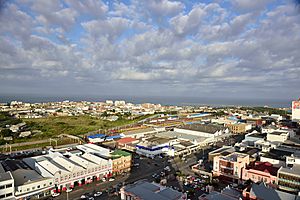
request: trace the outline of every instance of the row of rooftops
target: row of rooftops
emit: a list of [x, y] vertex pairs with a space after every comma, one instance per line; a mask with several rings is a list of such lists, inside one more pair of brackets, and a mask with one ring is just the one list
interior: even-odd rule
[[[100, 165], [104, 165], [109, 166], [111, 161], [109, 160], [119, 158], [123, 156], [130, 156], [131, 154], [121, 150], [111, 151], [105, 148], [92, 144], [86, 144], [77, 146], [79, 150], [80, 149], [85, 152], [80, 155], [69, 153], [63, 155], [61, 152], [50, 152], [46, 155], [32, 157], [21, 160], [7, 160], [1, 161], [0, 166], [0, 178], [8, 178], [7, 172], [11, 172], [12, 175], [15, 182], [15, 186], [23, 185], [27, 183], [49, 178], [53, 177], [57, 172], [64, 173], [69, 173], [76, 169], [76, 171], [83, 170], [91, 167], [95, 167]], [[100, 154], [104, 153], [105, 155]]]

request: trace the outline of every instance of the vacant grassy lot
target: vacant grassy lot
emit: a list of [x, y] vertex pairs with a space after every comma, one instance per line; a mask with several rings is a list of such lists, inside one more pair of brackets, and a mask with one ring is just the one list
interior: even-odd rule
[[112, 122], [84, 115], [80, 116], [54, 117], [35, 119], [24, 119], [24, 120], [30, 128], [32, 130], [39, 130], [43, 132], [42, 134], [34, 136], [34, 137], [39, 139], [43, 139], [56, 136], [60, 134], [82, 135], [83, 134], [100, 129], [107, 129], [128, 124], [133, 123], [141, 119], [142, 118], [138, 118], [134, 120], [120, 119], [116, 121]]

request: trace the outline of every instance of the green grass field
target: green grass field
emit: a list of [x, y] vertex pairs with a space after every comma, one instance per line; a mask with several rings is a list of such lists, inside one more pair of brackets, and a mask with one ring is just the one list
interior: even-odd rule
[[43, 132], [42, 134], [34, 136], [36, 138], [43, 139], [53, 137], [62, 134], [81, 135], [85, 134], [89, 132], [94, 131], [101, 129], [105, 130], [111, 128], [128, 124], [134, 123], [146, 117], [147, 116], [140, 117], [133, 120], [122, 119], [112, 122], [105, 120], [99, 119], [85, 115], [80, 116], [76, 116], [58, 117], [51, 117], [35, 119], [24, 119], [28, 126], [32, 130], [39, 130]]

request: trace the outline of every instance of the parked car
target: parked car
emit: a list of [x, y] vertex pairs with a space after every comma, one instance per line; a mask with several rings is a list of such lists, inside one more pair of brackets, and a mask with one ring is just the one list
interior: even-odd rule
[[79, 198], [83, 199], [87, 199], [89, 195], [90, 194], [86, 193], [80, 196], [82, 197]]
[[99, 192], [94, 193], [94, 197], [97, 197], [102, 195], [102, 192], [98, 191]]
[[72, 190], [72, 188], [69, 188], [65, 191], [67, 192], [71, 192]]
[[116, 179], [112, 177], [108, 179], [110, 180], [108, 181], [114, 181]]
[[52, 193], [52, 197], [56, 197], [60, 195], [60, 193]]

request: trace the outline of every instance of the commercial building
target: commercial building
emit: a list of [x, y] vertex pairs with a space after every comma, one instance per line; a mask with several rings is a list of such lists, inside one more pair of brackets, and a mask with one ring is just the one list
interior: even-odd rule
[[153, 158], [154, 157], [161, 154], [165, 154], [170, 156], [174, 156], [174, 148], [172, 147], [173, 143], [171, 139], [167, 138], [158, 137], [152, 136], [154, 137], [147, 138], [143, 141], [141, 142], [136, 145], [136, 153], [149, 157]]
[[298, 193], [300, 190], [300, 165], [298, 164], [294, 164], [291, 168], [289, 167], [281, 167], [278, 171], [278, 185], [279, 189], [284, 190], [289, 192]]
[[213, 174], [218, 176], [222, 176], [226, 178], [228, 178], [228, 180], [236, 181], [242, 178], [242, 170], [248, 165], [250, 161], [249, 156], [248, 154], [234, 152], [225, 156], [218, 156], [214, 157], [213, 166]]
[[0, 199], [14, 199], [41, 198], [46, 196], [53, 192], [60, 192], [78, 186], [102, 179], [111, 177], [112, 175], [130, 171], [131, 163], [131, 154], [121, 150], [112, 151], [108, 149], [92, 144], [85, 144], [83, 145], [78, 145], [76, 149], [69, 150], [67, 149], [49, 150], [48, 154], [44, 155], [26, 158], [22, 160], [3, 160], [0, 164]]
[[134, 199], [139, 200], [137, 199], [154, 200], [180, 200], [187, 199], [186, 194], [184, 194], [175, 190], [155, 183], [151, 183], [146, 181], [138, 181], [133, 184], [124, 186], [120, 190], [121, 196], [121, 200], [129, 200]]
[[111, 155], [112, 163], [112, 171], [113, 175], [115, 175], [128, 172], [131, 170], [132, 156], [130, 153], [120, 150], [115, 150], [109, 155]]
[[292, 120], [300, 120], [300, 99], [296, 101], [292, 101]]
[[262, 182], [276, 184], [277, 182], [277, 172], [279, 169], [278, 167], [274, 167], [271, 163], [266, 162], [262, 162], [256, 161], [257, 162], [252, 162], [248, 165], [242, 170], [242, 179], [245, 180], [250, 180], [256, 183], [258, 182]]

